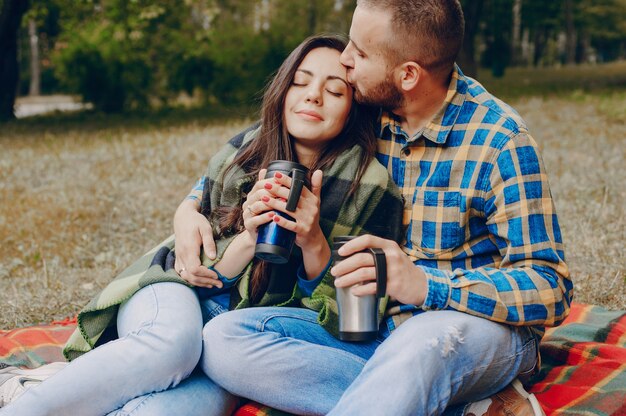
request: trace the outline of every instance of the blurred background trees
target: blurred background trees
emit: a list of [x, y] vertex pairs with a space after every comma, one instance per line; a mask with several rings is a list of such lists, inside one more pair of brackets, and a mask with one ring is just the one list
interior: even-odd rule
[[[14, 95], [76, 94], [102, 112], [114, 112], [174, 105], [182, 103], [234, 105], [252, 101], [259, 93], [268, 77], [292, 49], [307, 35], [320, 32], [347, 33], [356, 0], [38, 0], [0, 0], [0, 119], [11, 118]], [[462, 0], [467, 22], [466, 37], [460, 63], [466, 73], [475, 75], [480, 67], [487, 68], [498, 77], [510, 66], [549, 66], [613, 61], [626, 58], [626, 0]]]

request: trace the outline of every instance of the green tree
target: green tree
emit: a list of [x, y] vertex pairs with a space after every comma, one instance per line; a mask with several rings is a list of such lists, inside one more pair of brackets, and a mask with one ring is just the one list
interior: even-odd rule
[[465, 19], [465, 31], [462, 48], [460, 52], [459, 60], [459, 64], [466, 75], [474, 77], [477, 75], [478, 67], [476, 60], [476, 40], [480, 25], [483, 7], [483, 0], [461, 0]]

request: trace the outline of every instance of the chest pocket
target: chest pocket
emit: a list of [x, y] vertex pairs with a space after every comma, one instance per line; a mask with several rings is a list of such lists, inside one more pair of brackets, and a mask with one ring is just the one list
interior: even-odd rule
[[405, 220], [409, 225], [408, 233], [411, 240], [412, 248], [424, 252], [426, 256], [432, 258], [440, 254], [454, 249], [462, 244], [465, 238], [465, 228], [463, 222], [465, 215], [465, 201], [460, 191], [439, 191], [419, 189], [415, 193], [412, 205], [405, 207]]

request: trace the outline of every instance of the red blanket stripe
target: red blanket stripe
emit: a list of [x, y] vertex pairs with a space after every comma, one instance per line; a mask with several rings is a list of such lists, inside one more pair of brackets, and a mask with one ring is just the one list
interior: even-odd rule
[[[541, 345], [542, 354], [544, 358], [541, 370], [530, 389], [537, 397], [547, 415], [580, 416], [584, 415], [613, 416], [626, 416], [626, 313], [622, 311], [613, 312], [590, 305], [573, 304], [569, 316], [561, 326], [548, 329]], [[48, 361], [62, 359], [61, 348], [75, 327], [75, 318], [70, 318], [48, 325], [0, 332], [0, 361], [15, 365], [36, 366]], [[283, 416], [287, 414], [250, 401], [236, 411], [234, 416]]]

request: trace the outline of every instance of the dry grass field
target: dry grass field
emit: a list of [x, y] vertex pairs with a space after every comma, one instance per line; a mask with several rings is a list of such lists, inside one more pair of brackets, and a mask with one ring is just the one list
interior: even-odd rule
[[[138, 122], [121, 118], [88, 119], [58, 118], [59, 122], [34, 119], [0, 127], [0, 329], [47, 322], [73, 315], [118, 272], [132, 261], [172, 232], [171, 219], [177, 205], [204, 169], [206, 162], [227, 138], [248, 124], [248, 120], [221, 122], [202, 117], [185, 121]], [[626, 310], [624, 207], [626, 203], [625, 141], [626, 135], [626, 92], [591, 94], [579, 92], [551, 98], [519, 98], [512, 102], [528, 123], [542, 149], [567, 246], [567, 255], [576, 289], [575, 300]]]

